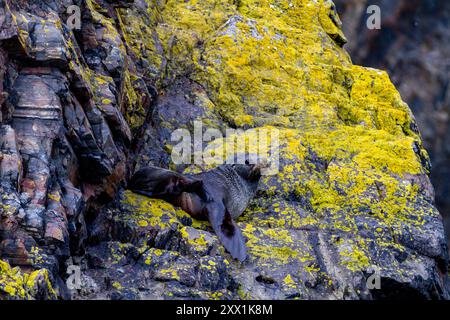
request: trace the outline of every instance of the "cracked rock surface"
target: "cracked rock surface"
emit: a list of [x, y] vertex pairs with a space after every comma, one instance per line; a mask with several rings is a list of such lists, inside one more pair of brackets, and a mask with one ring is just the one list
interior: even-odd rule
[[[155, 1], [151, 0], [117, 1], [92, 0], [40, 1], [4, 0], [0, 2], [0, 217], [0, 298], [73, 299], [381, 299], [397, 297], [447, 299], [447, 251], [441, 217], [434, 204], [434, 191], [429, 179], [429, 160], [413, 115], [384, 71], [353, 65], [347, 52], [342, 47], [346, 40], [333, 3], [325, 0], [269, 1]], [[258, 194], [238, 221], [246, 239], [250, 258], [238, 264], [226, 253], [208, 223], [198, 221], [164, 201], [146, 198], [126, 191], [126, 181], [138, 168], [150, 164], [187, 172], [209, 169], [207, 165], [175, 166], [170, 152], [177, 146], [170, 134], [177, 129], [195, 130], [194, 121], [202, 121], [204, 127], [226, 132], [230, 128], [252, 129], [227, 138], [216, 138], [203, 146], [219, 154], [237, 139], [249, 139], [263, 132], [278, 132], [280, 144], [270, 154], [279, 154], [279, 172], [261, 179]], [[68, 29], [66, 8], [70, 5], [81, 6], [81, 30]], [[73, 265], [81, 270], [78, 288], [67, 287]], [[376, 269], [381, 279], [381, 289], [368, 289], [366, 282]], [[254, 146], [248, 144], [237, 152], [251, 152]]]

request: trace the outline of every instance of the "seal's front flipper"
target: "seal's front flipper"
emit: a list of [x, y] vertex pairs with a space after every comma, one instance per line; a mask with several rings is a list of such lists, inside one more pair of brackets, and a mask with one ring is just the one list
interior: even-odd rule
[[243, 261], [247, 258], [245, 241], [241, 231], [232, 218], [230, 214], [226, 209], [224, 205], [213, 202], [206, 205], [206, 207], [208, 218], [214, 230], [222, 244], [233, 257], [233, 258]]
[[170, 170], [152, 166], [144, 168], [135, 173], [130, 181], [128, 188], [132, 191], [147, 196], [152, 197], [175, 196], [181, 194], [182, 192], [199, 189], [203, 186], [202, 181], [191, 178]]

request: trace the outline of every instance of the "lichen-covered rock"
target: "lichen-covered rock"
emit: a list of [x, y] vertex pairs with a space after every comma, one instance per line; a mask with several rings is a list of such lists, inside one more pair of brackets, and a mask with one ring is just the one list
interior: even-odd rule
[[[180, 76], [178, 71], [188, 69], [185, 76], [206, 88], [209, 100], [226, 125], [280, 130], [280, 172], [262, 181], [260, 194], [241, 221], [251, 257], [245, 270], [239, 271], [243, 286], [249, 286], [244, 275], [251, 270], [276, 285], [266, 295], [255, 289], [258, 284], [254, 279], [247, 293], [254, 298], [320, 297], [331, 298], [388, 296], [397, 290], [412, 291], [423, 297], [445, 297], [444, 283], [439, 284], [440, 289], [428, 291], [444, 271], [446, 262], [445, 243], [440, 215], [433, 205], [433, 191], [428, 179], [429, 161], [424, 149], [412, 114], [384, 72], [352, 65], [350, 60], [340, 46], [344, 41], [332, 5], [327, 1], [302, 1], [277, 3], [242, 1], [236, 6], [210, 1], [195, 2], [169, 2], [162, 8], [148, 5], [148, 9], [158, 15], [157, 36], [144, 45], [151, 47], [157, 42], [165, 49], [162, 61], [171, 61], [173, 66], [160, 75], [163, 81]], [[390, 285], [378, 292], [369, 292], [365, 286], [367, 276], [373, 268], [379, 269], [382, 281]], [[133, 12], [125, 17], [130, 39], [137, 35], [132, 27], [139, 25], [139, 16]], [[185, 118], [167, 117], [162, 127], [169, 128], [184, 127]], [[230, 141], [214, 141], [218, 153]], [[198, 96], [188, 98], [191, 105], [202, 105]], [[174, 50], [182, 52], [180, 60], [169, 57]], [[164, 109], [158, 102], [156, 107], [170, 113], [176, 106]], [[417, 268], [425, 271], [417, 282]], [[293, 288], [283, 287], [286, 278]]]
[[11, 268], [7, 262], [0, 260], [0, 300], [41, 299], [57, 299], [57, 294], [53, 288], [49, 278], [49, 274], [47, 269], [37, 270], [29, 274], [21, 272], [19, 268]]
[[[333, 3], [327, 0], [267, 1], [236, 1], [203, 0], [189, 1], [119, 1], [87, 0], [82, 8], [82, 31], [74, 33], [65, 26], [63, 6], [6, 1], [4, 22], [0, 34], [6, 41], [0, 56], [9, 66], [0, 70], [0, 76], [8, 80], [2, 111], [4, 137], [0, 142], [2, 182], [0, 254], [13, 263], [36, 268], [48, 268], [57, 279], [66, 279], [65, 266], [75, 263], [81, 267], [81, 288], [69, 292], [75, 298], [145, 299], [150, 298], [226, 299], [231, 298], [271, 299], [365, 299], [397, 297], [449, 298], [445, 287], [447, 259], [441, 216], [434, 206], [434, 193], [428, 177], [429, 161], [412, 114], [385, 72], [353, 65], [342, 45], [345, 41]], [[224, 133], [229, 128], [254, 129], [249, 131], [236, 131], [233, 137], [215, 139], [203, 145], [216, 154], [231, 150], [253, 153], [254, 145], [233, 146], [234, 139], [245, 141], [261, 132], [277, 132], [280, 144], [267, 151], [280, 158], [278, 172], [261, 180], [258, 194], [238, 222], [248, 243], [249, 257], [243, 264], [233, 261], [220, 244], [208, 223], [197, 221], [167, 203], [120, 190], [121, 182], [137, 168], [150, 164], [188, 171], [207, 169], [208, 165], [178, 166], [171, 160], [171, 133], [179, 128], [195, 131], [194, 120]], [[369, 289], [365, 283], [375, 270], [381, 278], [381, 289]], [[47, 27], [51, 35], [41, 35]]]
[[[450, 243], [450, 130], [450, 88], [448, 84], [448, 71], [450, 67], [450, 61], [447, 57], [450, 42], [441, 40], [448, 37], [448, 22], [450, 18], [450, 2], [430, 0], [425, 0], [414, 2], [406, 0], [394, 1], [335, 0], [344, 21], [343, 29], [350, 40], [345, 48], [351, 53], [352, 58], [355, 63], [385, 69], [389, 72], [402, 97], [410, 106], [413, 111], [419, 125], [424, 143], [429, 153], [433, 167], [431, 174], [431, 179], [436, 190], [436, 203], [438, 208], [443, 215], [447, 233], [447, 241]], [[369, 30], [364, 23], [360, 23], [366, 15], [366, 8], [372, 4], [377, 4], [381, 11], [381, 30]]]

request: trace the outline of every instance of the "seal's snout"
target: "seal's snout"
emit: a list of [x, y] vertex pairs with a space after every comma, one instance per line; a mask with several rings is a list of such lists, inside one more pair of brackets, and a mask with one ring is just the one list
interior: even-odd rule
[[265, 158], [263, 158], [255, 164], [251, 165], [252, 166], [250, 174], [251, 177], [256, 178], [260, 178], [262, 175], [263, 170], [267, 169], [271, 166], [270, 165], [269, 161]]
[[253, 170], [260, 170], [265, 169], [270, 167], [270, 164], [267, 158], [263, 158], [257, 163], [253, 165]]
[[253, 182], [258, 181], [264, 173], [264, 171], [270, 167], [269, 162], [266, 158], [254, 158], [254, 163], [249, 160], [245, 160], [245, 164], [235, 164], [231, 166], [239, 175], [245, 179]]

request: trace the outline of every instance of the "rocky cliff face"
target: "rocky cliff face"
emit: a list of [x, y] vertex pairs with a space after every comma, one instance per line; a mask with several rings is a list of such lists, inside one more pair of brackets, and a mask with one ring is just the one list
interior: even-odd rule
[[[337, 0], [338, 10], [342, 15], [344, 33], [348, 36], [349, 41], [346, 48], [350, 53], [355, 63], [388, 70], [403, 99], [409, 104], [415, 115], [423, 136], [424, 144], [429, 152], [433, 168], [431, 174], [431, 179], [436, 189], [436, 199], [438, 208], [443, 215], [446, 226], [447, 235], [450, 235], [450, 147], [449, 143], [450, 131], [449, 121], [450, 107], [450, 89], [448, 76], [450, 69], [448, 32], [450, 17], [450, 5], [449, 1], [425, 0], [417, 0], [413, 1]], [[373, 3], [380, 6], [382, 19], [381, 30], [367, 30], [366, 25], [366, 8]]]
[[[435, 207], [433, 189], [428, 178], [429, 162], [413, 116], [385, 72], [353, 65], [346, 51], [341, 48], [345, 41], [333, 3], [329, 1], [300, 0], [296, 1], [160, 1], [146, 0], [124, 1], [0, 1], [0, 83], [1, 115], [0, 156], [1, 196], [0, 252], [2, 259], [0, 278], [0, 298], [110, 298], [115, 299], [164, 298], [369, 299], [397, 297], [446, 298], [447, 254], [441, 217]], [[218, 154], [235, 139], [245, 139], [262, 131], [277, 131], [280, 143], [274, 152], [280, 155], [279, 173], [263, 178], [256, 198], [238, 222], [247, 240], [249, 259], [240, 265], [224, 251], [209, 225], [195, 220], [163, 201], [145, 198], [124, 190], [127, 178], [139, 167], [151, 164], [182, 170], [203, 170], [204, 166], [180, 167], [171, 162], [170, 152], [175, 146], [169, 135], [181, 127], [193, 132], [195, 120], [224, 132], [229, 128], [256, 129], [237, 133], [229, 139], [217, 138], [207, 145]], [[66, 7], [74, 4], [81, 7], [81, 31], [68, 30]], [[81, 267], [80, 287], [71, 291], [66, 287], [67, 269]], [[375, 271], [381, 278], [381, 289], [371, 289], [365, 284]]]

